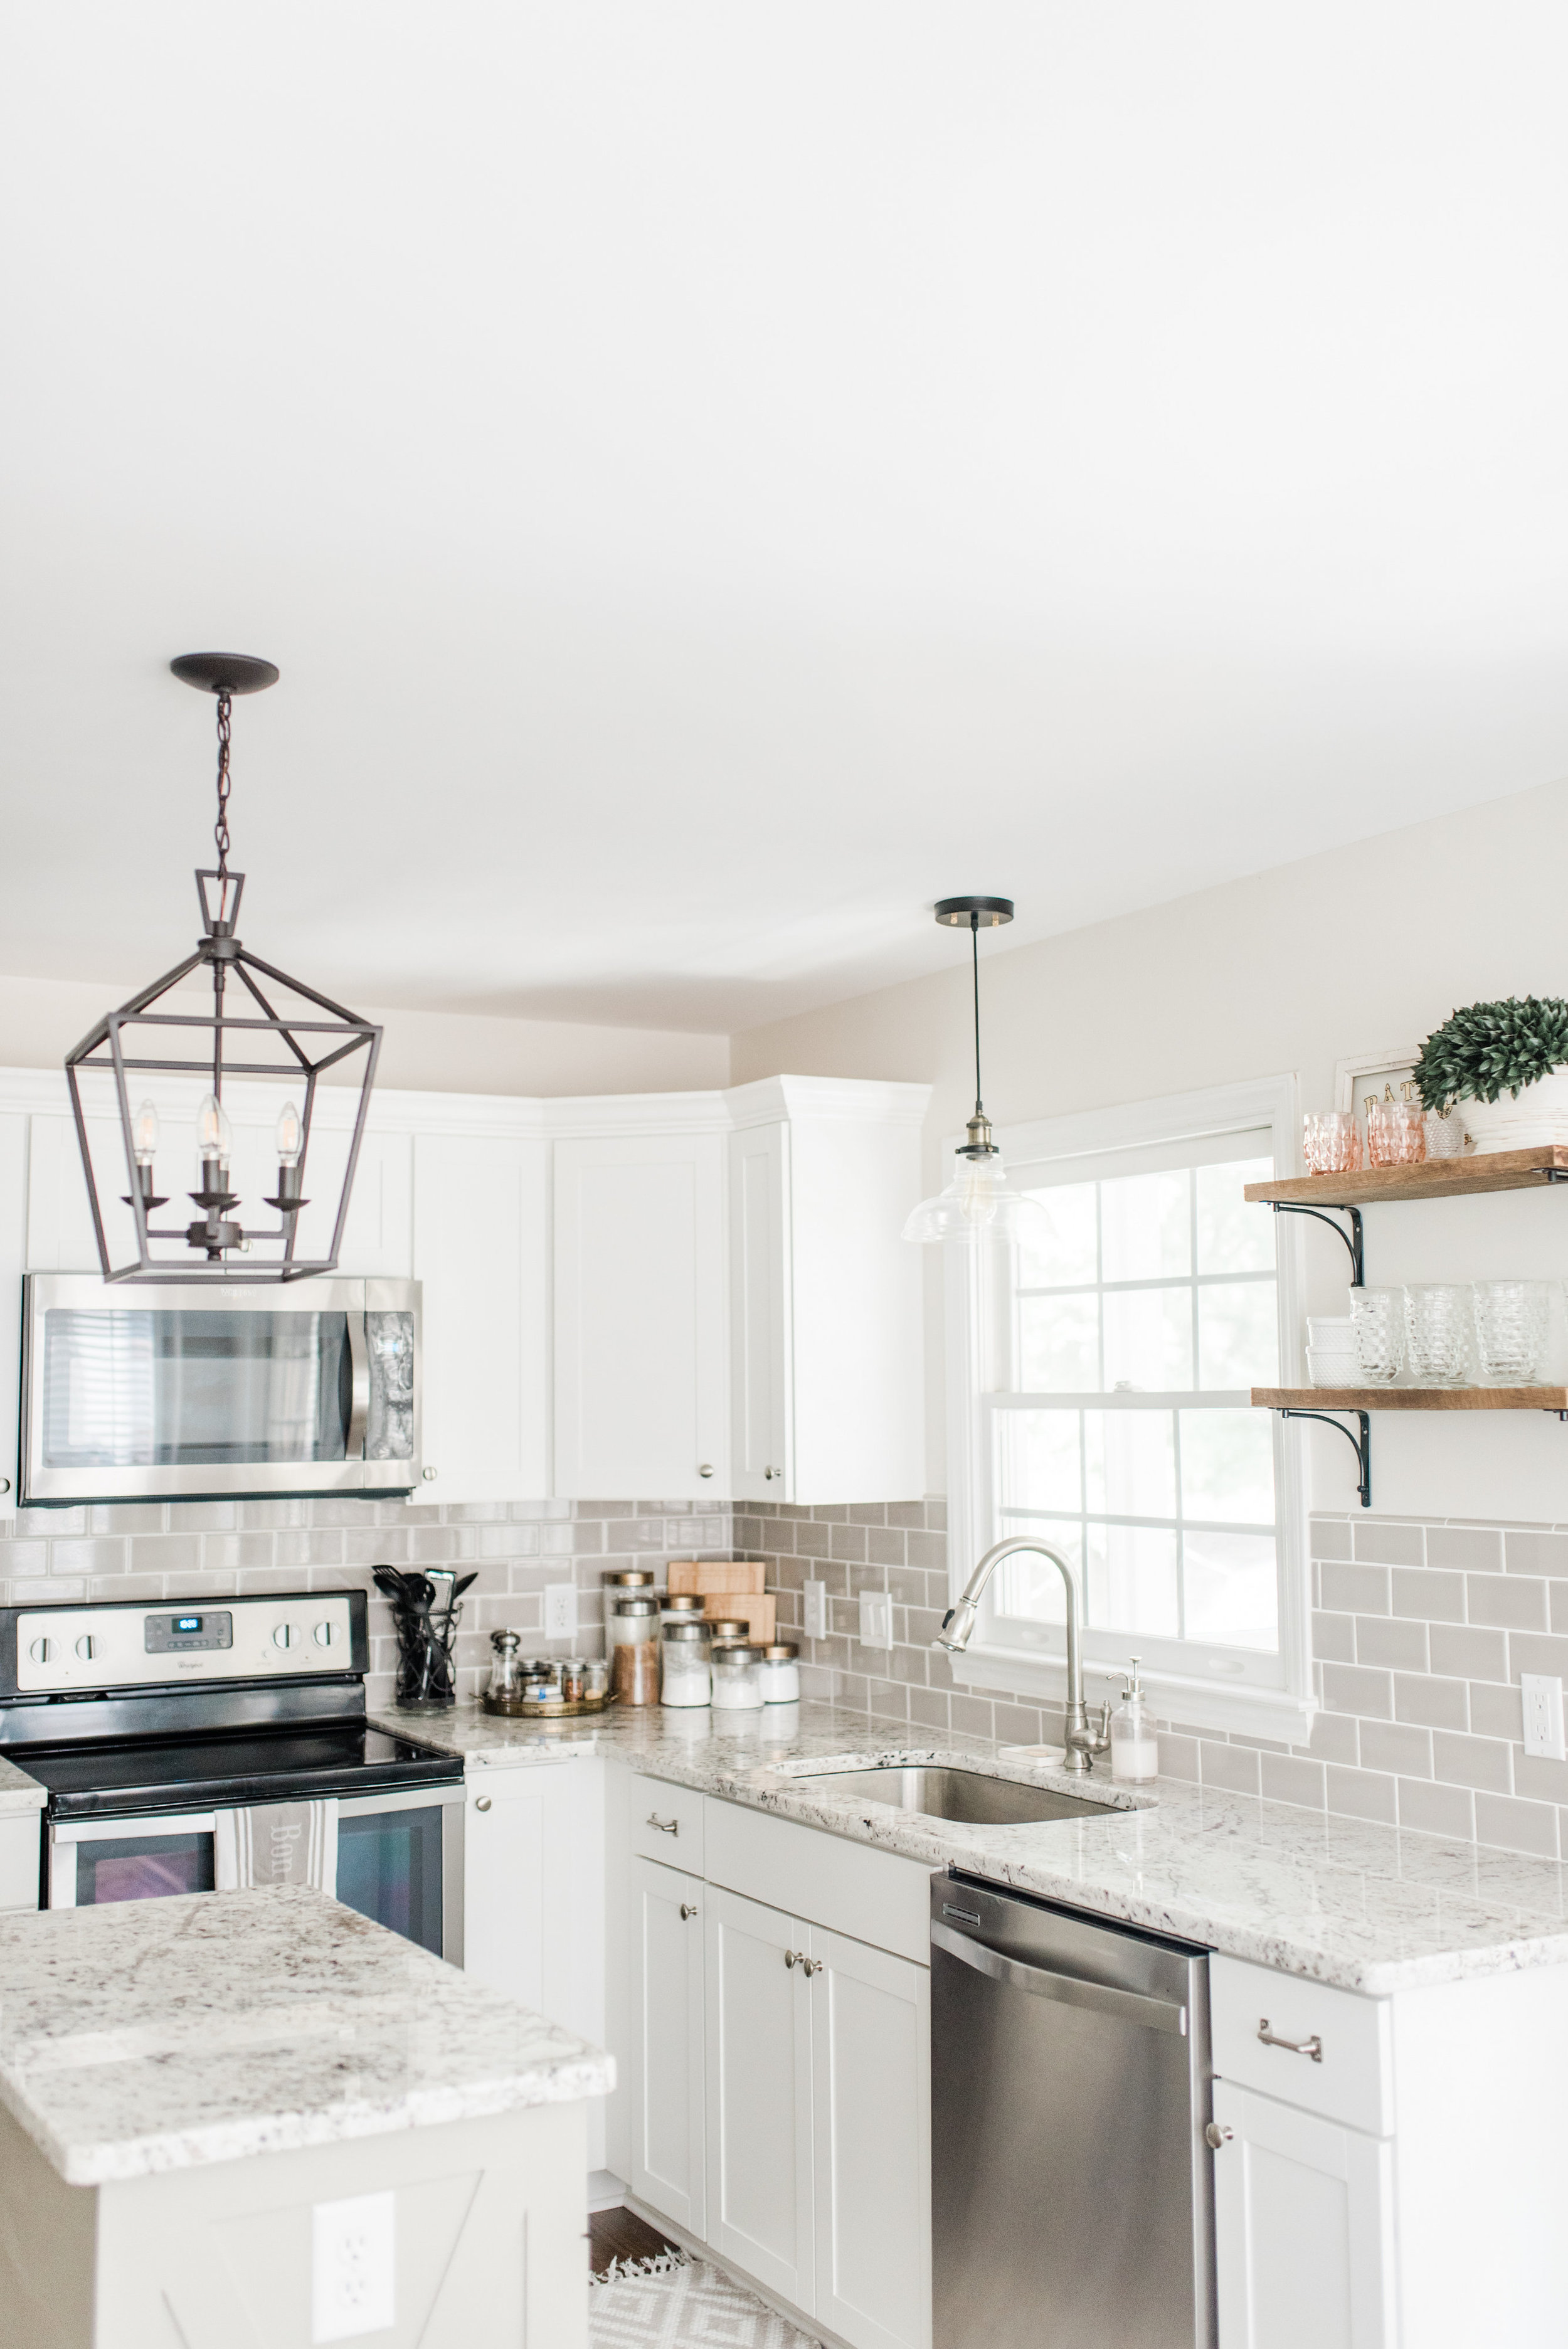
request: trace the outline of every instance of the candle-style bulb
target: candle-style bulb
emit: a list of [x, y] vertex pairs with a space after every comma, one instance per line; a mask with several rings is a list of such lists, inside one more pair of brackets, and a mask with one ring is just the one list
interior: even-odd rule
[[156, 1106], [150, 1099], [144, 1099], [137, 1111], [133, 1123], [133, 1151], [136, 1164], [143, 1166], [151, 1165], [157, 1151], [160, 1136], [160, 1124]]
[[215, 1095], [211, 1093], [202, 1100], [198, 1113], [198, 1135], [200, 1154], [204, 1161], [217, 1161], [227, 1165], [232, 1154], [232, 1130], [225, 1112]]
[[303, 1126], [299, 1112], [294, 1102], [286, 1102], [278, 1118], [275, 1132], [277, 1152], [280, 1166], [290, 1169], [299, 1164], [303, 1143]]

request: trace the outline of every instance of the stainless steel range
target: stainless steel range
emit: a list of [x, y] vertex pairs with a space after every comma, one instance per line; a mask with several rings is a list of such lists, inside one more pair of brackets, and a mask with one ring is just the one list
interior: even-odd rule
[[462, 1761], [366, 1723], [366, 1597], [360, 1589], [181, 1601], [0, 1608], [0, 1751], [48, 1787], [40, 1905], [55, 1908], [219, 1889], [228, 1882], [306, 1880], [452, 1962], [461, 1963]]

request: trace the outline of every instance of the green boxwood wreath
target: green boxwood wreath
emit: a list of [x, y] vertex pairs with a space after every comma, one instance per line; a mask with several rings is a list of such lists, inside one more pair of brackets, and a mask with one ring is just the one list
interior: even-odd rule
[[1413, 1073], [1424, 1107], [1440, 1112], [1463, 1097], [1492, 1104], [1505, 1092], [1514, 1093], [1568, 1062], [1568, 999], [1511, 997], [1505, 1000], [1476, 1004], [1457, 1010], [1426, 1039]]

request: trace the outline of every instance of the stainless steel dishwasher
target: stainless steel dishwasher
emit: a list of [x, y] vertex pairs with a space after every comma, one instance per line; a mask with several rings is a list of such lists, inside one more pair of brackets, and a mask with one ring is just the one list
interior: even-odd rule
[[1204, 1951], [1105, 1923], [960, 1875], [933, 1878], [931, 2011], [934, 2349], [1212, 2349], [1214, 2341], [1212, 2176], [1207, 1956]]

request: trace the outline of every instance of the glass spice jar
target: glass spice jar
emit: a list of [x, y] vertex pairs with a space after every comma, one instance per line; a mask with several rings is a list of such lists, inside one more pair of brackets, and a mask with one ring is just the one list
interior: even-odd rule
[[491, 1633], [492, 1662], [487, 1695], [492, 1702], [510, 1704], [521, 1702], [522, 1695], [522, 1675], [519, 1661], [521, 1635], [513, 1630], [500, 1629]]
[[760, 1672], [761, 1649], [742, 1641], [715, 1645], [712, 1653], [713, 1710], [759, 1710], [764, 1702]]

